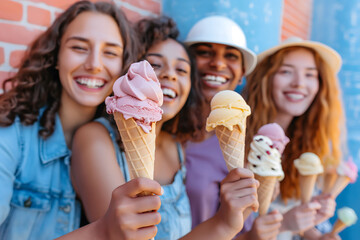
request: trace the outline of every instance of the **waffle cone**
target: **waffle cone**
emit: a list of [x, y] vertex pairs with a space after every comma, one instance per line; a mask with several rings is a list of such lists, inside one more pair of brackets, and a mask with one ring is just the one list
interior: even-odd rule
[[335, 173], [326, 173], [323, 178], [323, 188], [322, 192], [325, 193], [330, 193], [330, 192], [334, 185], [337, 178], [337, 174]]
[[267, 214], [267, 212], [269, 208], [273, 194], [276, 182], [277, 182], [277, 177], [275, 176], [262, 176], [255, 174], [255, 178], [260, 182], [260, 185], [257, 191], [258, 195], [259, 207], [259, 216]]
[[155, 131], [155, 123], [153, 123], [151, 131], [149, 133], [145, 133], [141, 127], [137, 125], [134, 119], [132, 118], [125, 120], [122, 114], [118, 112], [115, 112], [114, 115], [115, 120], [124, 145], [126, 158], [130, 173], [132, 179], [139, 177], [144, 177], [148, 178], [153, 179], [154, 171], [155, 147], [155, 140], [156, 136]]
[[335, 182], [330, 192], [331, 195], [335, 198], [340, 194], [349, 183], [350, 182], [350, 178], [346, 176], [339, 176]]
[[331, 233], [336, 234], [340, 232], [346, 228], [346, 224], [339, 219], [338, 218], [333, 226], [333, 228], [331, 232]]
[[312, 196], [316, 181], [317, 177], [317, 175], [300, 175], [299, 179], [300, 183], [301, 197], [301, 201], [302, 203], [306, 203], [309, 202]]
[[215, 131], [226, 163], [228, 170], [231, 171], [232, 169], [240, 167], [243, 168], [244, 164], [244, 155], [245, 137], [245, 133], [241, 131], [238, 125], [234, 125], [233, 131], [231, 131], [226, 127], [221, 125], [216, 127]]

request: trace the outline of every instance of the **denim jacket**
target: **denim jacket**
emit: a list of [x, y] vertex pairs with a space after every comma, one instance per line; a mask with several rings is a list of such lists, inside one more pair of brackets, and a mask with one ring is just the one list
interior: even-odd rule
[[0, 239], [5, 239], [9, 240], [16, 239], [52, 239], [65, 234], [79, 227], [80, 219], [80, 204], [75, 200], [76, 195], [72, 186], [70, 176], [70, 159], [71, 153], [66, 144], [59, 116], [56, 116], [55, 132], [45, 140], [39, 136], [39, 132], [40, 126], [38, 121], [29, 126], [24, 126], [20, 122], [18, 117], [10, 127], [0, 127]]

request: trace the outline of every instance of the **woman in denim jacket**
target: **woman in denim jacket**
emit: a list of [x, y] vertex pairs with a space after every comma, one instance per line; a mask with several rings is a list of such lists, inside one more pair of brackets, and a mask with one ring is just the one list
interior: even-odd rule
[[[167, 17], [140, 20], [138, 25], [141, 41], [145, 50], [144, 58], [151, 64], [160, 82], [164, 97], [162, 119], [156, 123], [156, 145], [154, 178], [163, 186], [164, 192], [161, 197], [161, 205], [158, 211], [161, 215], [161, 221], [157, 226], [158, 230], [155, 239], [231, 239], [242, 228], [243, 222], [242, 212], [245, 206], [257, 206], [256, 193], [257, 184], [251, 172], [245, 169], [237, 169], [231, 172], [222, 184], [222, 202], [219, 212], [212, 219], [190, 232], [191, 228], [191, 217], [189, 201], [185, 189], [185, 169], [181, 143], [189, 139], [200, 140], [205, 118], [199, 118], [204, 104], [199, 86], [195, 80], [194, 64], [185, 47], [176, 40], [178, 33], [175, 23]], [[129, 180], [129, 173], [123, 153], [118, 145], [119, 135], [116, 126], [112, 126], [104, 117], [83, 126], [77, 132], [74, 138], [72, 165], [72, 172], [75, 186], [83, 203], [88, 219], [93, 221], [102, 217], [105, 213], [110, 201], [112, 190]], [[147, 196], [128, 200], [126, 208], [119, 209], [118, 214], [124, 216], [123, 227], [127, 229], [132, 222], [135, 226], [128, 234], [126, 239], [141, 239], [137, 234], [138, 229], [135, 223], [146, 220], [146, 208], [142, 205], [148, 201]], [[142, 219], [137, 218], [143, 211]], [[144, 199], [141, 203], [137, 201]]]
[[111, 93], [113, 81], [126, 69], [136, 56], [134, 51], [136, 42], [132, 36], [132, 32], [124, 15], [113, 4], [82, 1], [74, 4], [58, 17], [52, 25], [34, 41], [26, 55], [16, 75], [6, 80], [3, 84], [4, 93], [0, 98], [0, 239], [51, 239], [65, 234], [79, 227], [80, 209], [69, 177], [72, 136], [78, 127], [94, 119], [102, 110], [105, 97]]

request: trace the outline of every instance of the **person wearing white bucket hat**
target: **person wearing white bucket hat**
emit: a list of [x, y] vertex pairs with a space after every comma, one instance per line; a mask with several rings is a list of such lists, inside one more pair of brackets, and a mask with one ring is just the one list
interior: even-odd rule
[[336, 204], [334, 199], [325, 194], [316, 195], [309, 204], [299, 205], [300, 188], [297, 170], [293, 167], [293, 161], [305, 152], [314, 152], [319, 156], [326, 170], [339, 164], [341, 157], [341, 130], [344, 126], [344, 118], [340, 95], [340, 89], [338, 85], [337, 74], [341, 67], [341, 57], [335, 50], [322, 43], [293, 37], [286, 40], [280, 44], [263, 52], [258, 55], [258, 64], [253, 73], [247, 77], [247, 84], [244, 89], [244, 96], [252, 111], [252, 115], [248, 118], [246, 142], [249, 143], [260, 127], [267, 123], [276, 122], [283, 128], [290, 141], [285, 148], [282, 160], [282, 164], [285, 174], [285, 178], [280, 184], [280, 195], [272, 205], [273, 208], [277, 209], [282, 213], [284, 218], [281, 230], [285, 231], [277, 239], [292, 239], [293, 235], [304, 232], [306, 238], [313, 239], [337, 239], [337, 235], [323, 234], [313, 227], [325, 221], [334, 214]]
[[211, 16], [200, 20], [190, 30], [184, 42], [194, 51], [196, 57], [200, 78], [203, 84], [204, 94], [208, 102], [219, 90], [229, 89], [233, 90], [240, 83], [243, 76], [250, 74], [256, 65], [256, 56], [251, 50], [247, 48], [246, 39], [245, 35], [241, 28], [232, 20], [223, 16]]
[[[256, 56], [251, 50], [247, 48], [245, 35], [242, 29], [232, 20], [223, 16], [211, 16], [202, 19], [196, 23], [189, 32], [185, 40], [185, 44], [189, 46], [190, 51], [194, 53], [200, 81], [204, 97], [208, 104], [206, 111], [198, 114], [199, 118], [206, 118], [210, 112], [210, 101], [215, 94], [222, 90], [234, 90], [237, 85], [241, 83], [242, 77], [252, 72], [256, 64]], [[217, 138], [215, 134], [206, 132], [205, 140], [201, 142], [188, 142], [186, 146], [186, 169], [187, 167], [186, 184], [187, 192], [190, 200], [193, 228], [208, 219], [214, 216], [220, 205], [220, 183], [229, 173], [226, 166]], [[248, 231], [251, 226], [253, 218], [248, 218], [244, 226], [243, 231]]]

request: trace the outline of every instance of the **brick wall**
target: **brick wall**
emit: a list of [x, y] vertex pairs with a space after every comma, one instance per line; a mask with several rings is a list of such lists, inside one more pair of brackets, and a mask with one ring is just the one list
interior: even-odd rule
[[[77, 0], [1, 0], [0, 15], [0, 83], [16, 71], [22, 56], [28, 45], [53, 22], [57, 15]], [[161, 0], [113, 0], [125, 13], [131, 21], [136, 21], [145, 16], [152, 16], [159, 15], [161, 10]]]
[[281, 40], [285, 39], [292, 36], [296, 36], [300, 37], [304, 39], [309, 39], [311, 26], [313, 0], [284, 0], [283, 11], [283, 19], [281, 29]]

